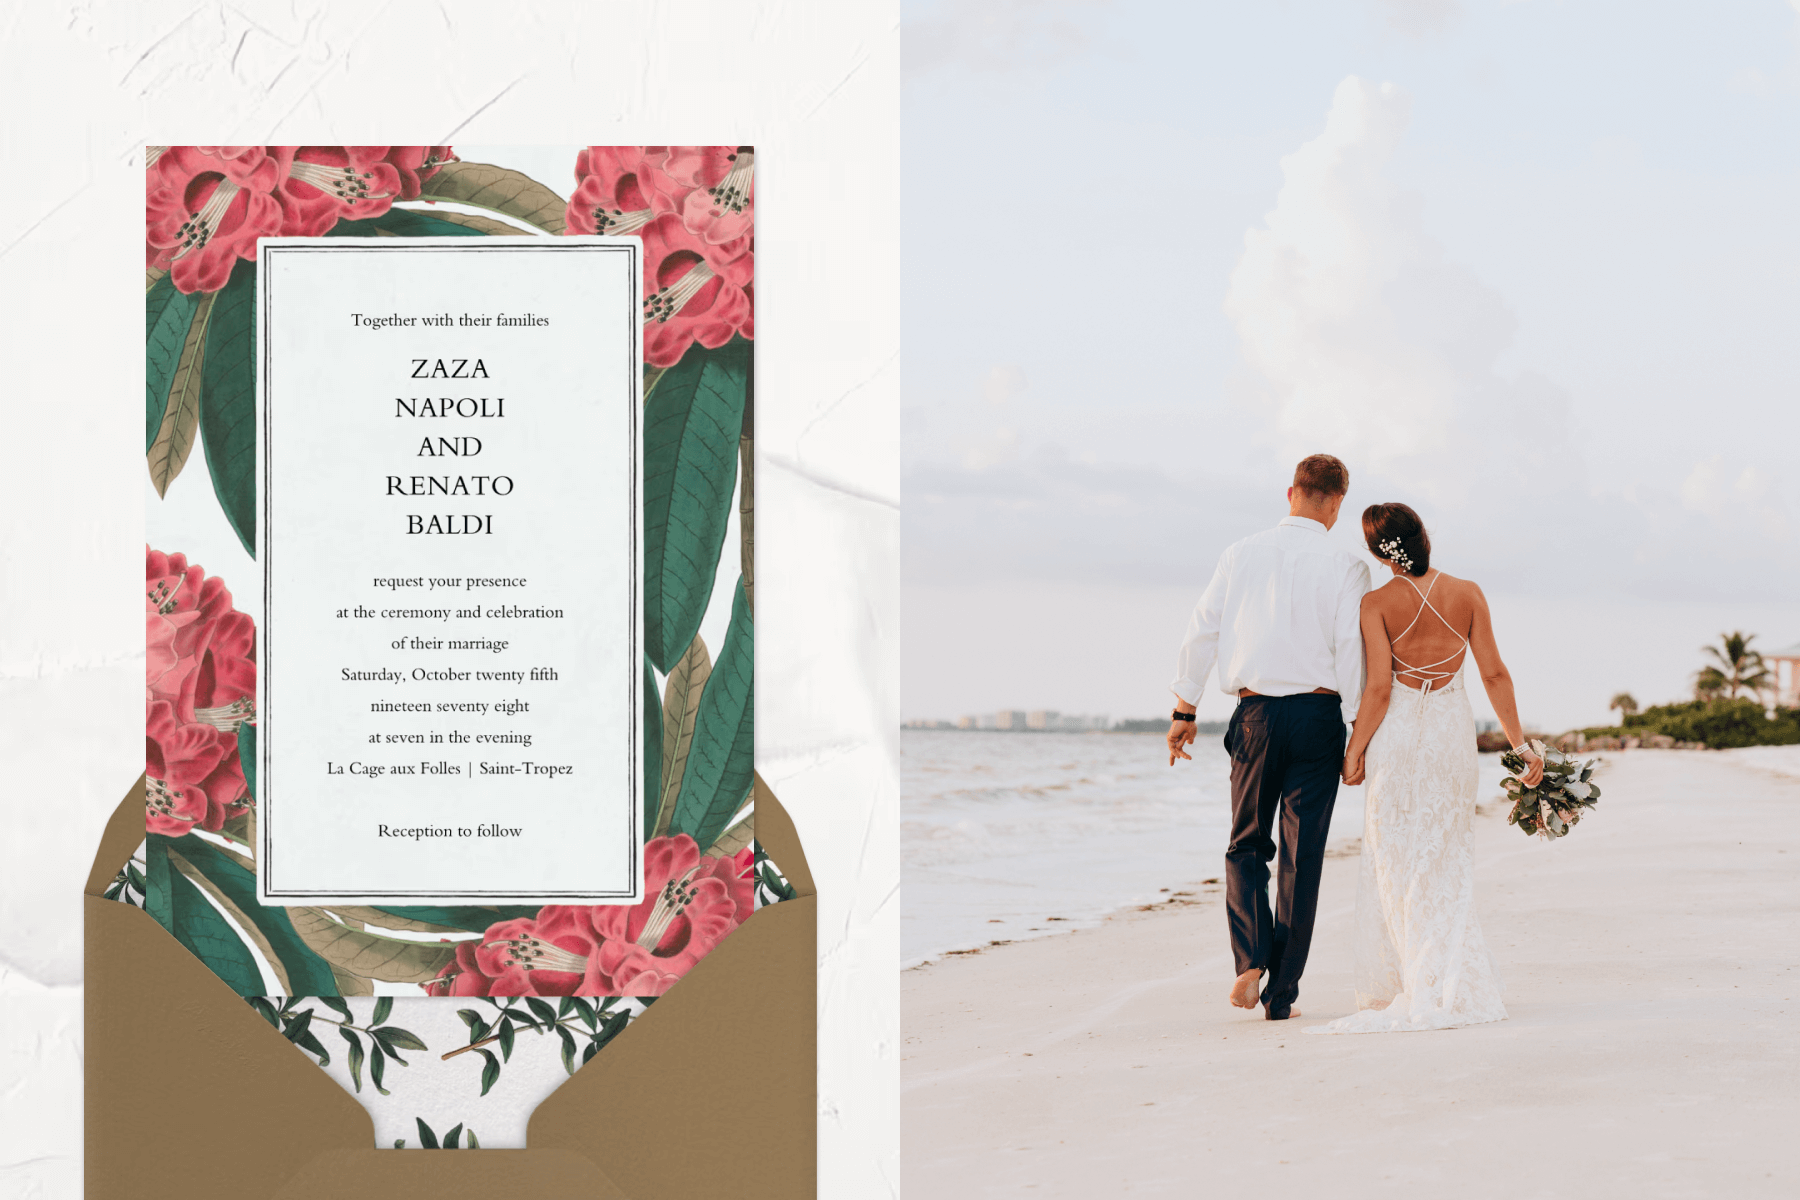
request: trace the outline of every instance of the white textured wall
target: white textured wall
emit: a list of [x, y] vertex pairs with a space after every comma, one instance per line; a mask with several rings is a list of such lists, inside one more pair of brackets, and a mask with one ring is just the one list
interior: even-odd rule
[[820, 892], [820, 1195], [836, 1198], [885, 1197], [897, 1190], [897, 778], [898, 14], [894, 0], [691, 0], [646, 4], [307, 3], [12, 2], [4, 18], [5, 189], [0, 191], [0, 320], [7, 371], [0, 389], [0, 863], [0, 1197], [77, 1197], [81, 1193], [80, 893], [103, 820], [141, 769], [143, 481], [140, 262], [143, 143], [527, 143], [752, 142], [758, 146], [758, 765], [800, 823]]

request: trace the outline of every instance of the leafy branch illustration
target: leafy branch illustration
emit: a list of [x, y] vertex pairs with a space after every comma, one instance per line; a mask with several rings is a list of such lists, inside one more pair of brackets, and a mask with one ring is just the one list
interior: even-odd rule
[[[472, 1128], [467, 1129], [460, 1123], [444, 1134], [440, 1143], [438, 1136], [422, 1118], [415, 1118], [422, 1149], [482, 1149]], [[402, 1138], [394, 1141], [394, 1148], [403, 1149], [406, 1145], [406, 1139]], [[467, 1147], [459, 1146], [459, 1138], [466, 1136]]]
[[103, 894], [104, 899], [118, 901], [139, 908], [144, 908], [148, 881], [139, 866], [140, 860], [133, 856], [116, 875]]
[[[458, 1009], [458, 1015], [469, 1029], [469, 1044], [441, 1055], [443, 1061], [474, 1051], [484, 1060], [481, 1094], [485, 1096], [499, 1078], [503, 1061], [509, 1061], [518, 1031], [528, 1031], [543, 1036], [554, 1030], [560, 1041], [564, 1071], [573, 1076], [578, 1052], [583, 1066], [656, 999], [652, 997], [637, 998], [640, 1009], [628, 1008], [630, 997], [606, 997], [597, 1005], [585, 997], [562, 997], [555, 1008], [539, 997], [524, 997], [522, 1010], [511, 996], [503, 1002], [490, 998], [482, 998], [497, 1010], [491, 1022], [475, 1009]], [[497, 1043], [500, 1051], [498, 1058], [488, 1047]]]
[[[354, 1014], [339, 996], [285, 997], [278, 1009], [269, 998], [252, 996], [245, 999], [288, 1040], [318, 1057], [321, 1068], [330, 1064], [330, 1054], [311, 1029], [315, 1017], [323, 1024], [334, 1024], [349, 1048], [348, 1063], [356, 1092], [361, 1092], [363, 1066], [367, 1063], [371, 1083], [383, 1096], [391, 1094], [383, 1085], [386, 1060], [390, 1059], [405, 1067], [409, 1063], [398, 1054], [397, 1049], [425, 1051], [430, 1048], [409, 1029], [384, 1024], [392, 1011], [393, 997], [377, 997], [368, 1026], [357, 1026]], [[319, 1014], [317, 1010], [296, 1008], [302, 999], [315, 999], [343, 1017], [341, 1021]], [[369, 1038], [369, 1047], [365, 1050], [358, 1032]]]

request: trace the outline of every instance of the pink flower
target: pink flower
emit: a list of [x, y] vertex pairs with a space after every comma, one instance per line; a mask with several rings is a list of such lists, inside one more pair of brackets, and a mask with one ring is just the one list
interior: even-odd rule
[[431, 982], [421, 985], [429, 996], [487, 996], [493, 981], [482, 972], [476, 958], [478, 942], [466, 940], [456, 943], [455, 959], [441, 970], [437, 978]]
[[222, 578], [208, 578], [201, 567], [189, 565], [183, 554], [165, 554], [146, 547], [147, 701], [169, 700], [182, 722], [203, 722], [235, 735], [238, 724], [253, 713], [255, 690], [255, 632], [252, 618], [234, 609], [232, 597]]
[[593, 928], [602, 938], [597, 961], [606, 985], [600, 994], [631, 996], [661, 995], [736, 928], [749, 913], [748, 892], [738, 885], [736, 860], [703, 859], [694, 840], [686, 834], [652, 840], [644, 849], [647, 899], [634, 907], [606, 906], [591, 908]]
[[448, 163], [457, 161], [451, 146], [394, 146], [389, 148], [384, 160], [396, 169], [401, 189], [398, 199], [413, 200], [420, 196], [422, 184]]
[[474, 966], [487, 981], [487, 996], [607, 994], [599, 974], [595, 952], [597, 940], [588, 914], [593, 910], [583, 907], [550, 905], [543, 908], [535, 919], [514, 919], [491, 925], [473, 951]]
[[147, 265], [169, 267], [174, 285], [184, 293], [219, 290], [229, 281], [232, 268], [238, 258], [254, 259], [257, 237], [280, 232], [282, 211], [273, 194], [282, 174], [276, 162], [257, 147], [213, 148], [233, 153], [214, 155], [199, 147], [174, 146], [160, 152], [147, 172]]
[[663, 169], [668, 147], [615, 147], [589, 146], [578, 153], [575, 170], [578, 185], [565, 210], [566, 232], [572, 234], [630, 235], [638, 233], [653, 217], [677, 211], [689, 188], [677, 182]]
[[214, 832], [248, 804], [248, 788], [238, 751], [238, 726], [253, 717], [256, 680], [254, 623], [249, 616], [236, 610], [224, 582], [187, 563], [184, 554], [163, 554], [146, 547], [147, 771], [150, 778], [149, 829], [178, 836], [196, 824]]
[[224, 750], [211, 727], [177, 721], [173, 707], [165, 701], [154, 701], [148, 706], [146, 726], [146, 828], [150, 832], [180, 837], [209, 816], [210, 800], [201, 783], [218, 767]]
[[277, 194], [281, 210], [281, 233], [287, 236], [321, 236], [342, 219], [364, 219], [385, 214], [402, 188], [399, 170], [385, 159], [391, 147], [302, 146], [269, 148], [281, 168]]
[[703, 146], [670, 148], [667, 172], [688, 189], [681, 205], [685, 227], [710, 244], [728, 243], [753, 232], [754, 151], [749, 146]]
[[659, 367], [672, 367], [695, 341], [711, 349], [723, 346], [736, 333], [754, 331], [750, 290], [753, 280], [753, 255], [749, 237], [722, 244], [709, 243], [688, 230], [679, 216], [671, 214], [654, 218], [641, 230], [645, 251], [645, 307], [644, 354], [646, 363]]

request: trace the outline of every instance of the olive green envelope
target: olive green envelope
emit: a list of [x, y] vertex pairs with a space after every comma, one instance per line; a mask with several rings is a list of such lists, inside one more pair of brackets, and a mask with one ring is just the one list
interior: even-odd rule
[[141, 777], [106, 827], [85, 891], [85, 1191], [88, 1196], [239, 1200], [408, 1200], [593, 1198], [597, 1200], [795, 1200], [816, 1195], [816, 894], [793, 822], [758, 777], [755, 792], [757, 838], [793, 884], [797, 898], [760, 909], [599, 1054], [541, 1103], [529, 1121], [526, 1149], [435, 1152], [375, 1148], [372, 1121], [358, 1101], [291, 1044], [142, 910], [101, 896], [144, 835], [145, 782]]

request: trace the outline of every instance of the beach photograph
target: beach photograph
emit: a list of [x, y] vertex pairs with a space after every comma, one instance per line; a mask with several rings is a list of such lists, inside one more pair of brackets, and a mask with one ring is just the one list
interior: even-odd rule
[[1753, 0], [1717, 5], [1411, 0], [1266, 5], [909, 0], [902, 4], [907, 353], [902, 408], [901, 1048], [902, 1188], [934, 1197], [1204, 1195], [1773, 1197], [1800, 1194], [1785, 1138], [1800, 1112], [1800, 616], [1800, 84], [1800, 2]]

